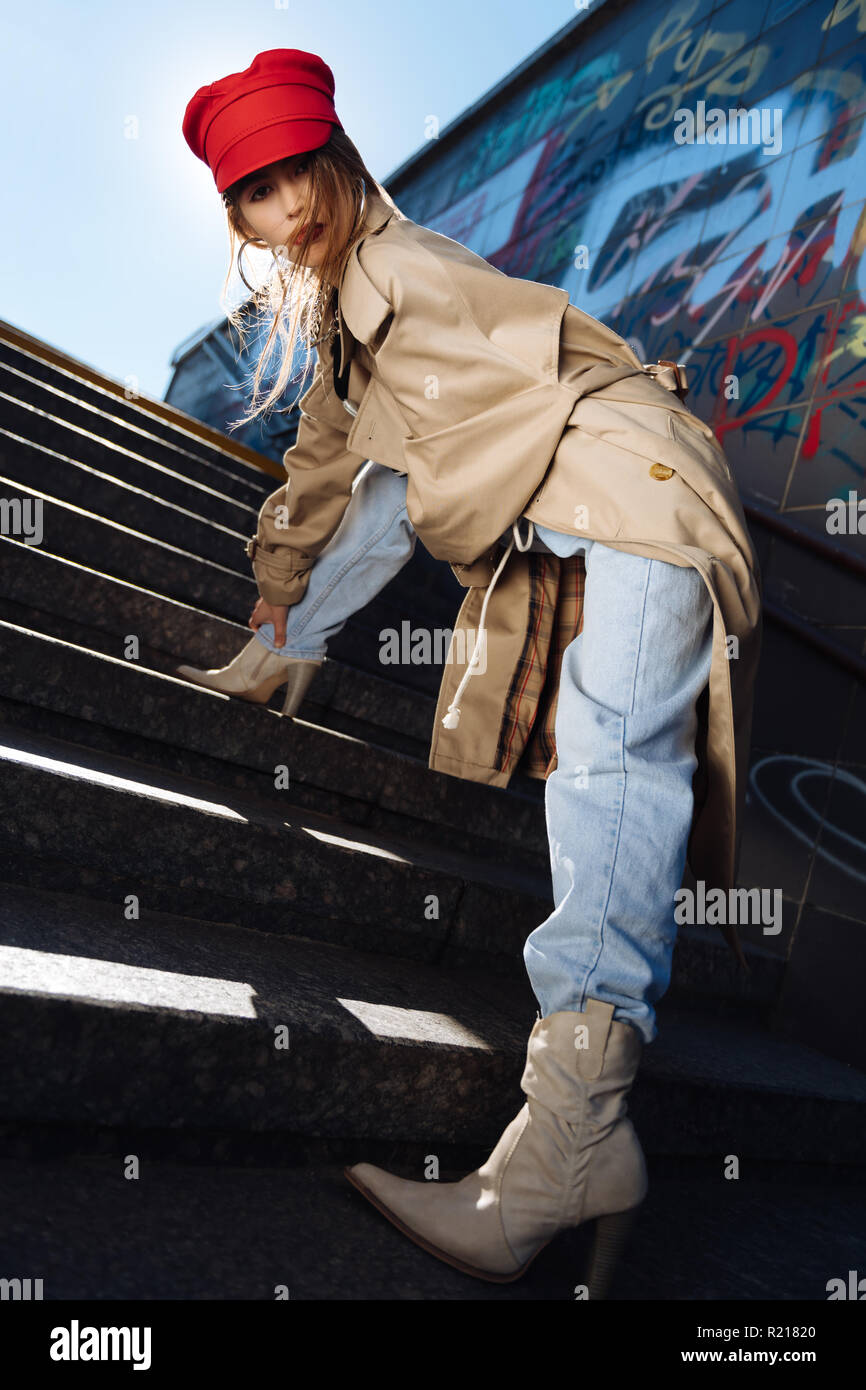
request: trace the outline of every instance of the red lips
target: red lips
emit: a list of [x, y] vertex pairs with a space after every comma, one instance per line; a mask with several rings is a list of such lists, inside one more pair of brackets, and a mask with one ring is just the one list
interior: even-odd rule
[[[317, 241], [323, 229], [323, 224], [317, 223], [315, 226], [315, 230], [313, 235], [311, 238], [311, 243]], [[294, 244], [298, 245], [303, 241], [306, 233], [306, 227], [296, 238]]]

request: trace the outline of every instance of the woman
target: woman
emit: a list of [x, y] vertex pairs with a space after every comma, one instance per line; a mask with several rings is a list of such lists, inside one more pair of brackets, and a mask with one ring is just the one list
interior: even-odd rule
[[468, 590], [456, 629], [476, 634], [471, 658], [445, 668], [429, 766], [461, 776], [503, 786], [541, 727], [548, 738], [542, 763], [555, 910], [528, 938], [523, 956], [539, 1007], [520, 1083], [527, 1099], [483, 1166], [457, 1183], [411, 1182], [364, 1163], [345, 1170], [352, 1183], [414, 1242], [471, 1275], [496, 1282], [517, 1279], [556, 1233], [595, 1220], [595, 1241], [586, 1280], [589, 1297], [601, 1297], [647, 1185], [644, 1155], [626, 1110], [643, 1045], [656, 1037], [655, 1003], [668, 986], [676, 931], [675, 902], [686, 861], [712, 885], [734, 886], [760, 623], [758, 568], [731, 473], [711, 433], [670, 393], [675, 381], [653, 380], [621, 337], [569, 304], [565, 290], [504, 275], [462, 245], [404, 217], [367, 169], [336, 118], [332, 72], [320, 59], [295, 49], [260, 54], [248, 69], [198, 91], [187, 108], [183, 134], [214, 174], [233, 231], [274, 253], [272, 342], [283, 359], [271, 389], [250, 411], [266, 410], [285, 389], [299, 326], [319, 350], [314, 382], [303, 398], [297, 443], [284, 455], [289, 481], [264, 502], [249, 550], [260, 596], [249, 622], [256, 635], [225, 671], [178, 670], [205, 684], [260, 700], [288, 680], [285, 712], [295, 709], [333, 632], [407, 561], [417, 533], [433, 555], [449, 562]]

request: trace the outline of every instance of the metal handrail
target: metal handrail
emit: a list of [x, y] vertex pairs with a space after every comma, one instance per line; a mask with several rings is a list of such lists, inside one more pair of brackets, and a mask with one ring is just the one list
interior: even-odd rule
[[847, 552], [814, 534], [794, 525], [778, 513], [753, 498], [741, 493], [746, 519], [754, 520], [804, 548], [861, 577], [866, 578], [866, 560]]

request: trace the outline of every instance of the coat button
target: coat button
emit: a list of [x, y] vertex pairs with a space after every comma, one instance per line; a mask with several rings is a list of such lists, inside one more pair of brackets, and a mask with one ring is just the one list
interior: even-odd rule
[[668, 466], [658, 463], [654, 463], [649, 470], [650, 475], [655, 479], [666, 480], [673, 476], [674, 470]]

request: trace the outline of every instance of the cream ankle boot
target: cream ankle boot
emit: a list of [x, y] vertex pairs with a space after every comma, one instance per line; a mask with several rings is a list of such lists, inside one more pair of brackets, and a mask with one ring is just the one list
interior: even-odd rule
[[560, 1011], [535, 1023], [530, 1036], [521, 1087], [528, 1099], [482, 1167], [456, 1183], [405, 1180], [364, 1162], [345, 1169], [345, 1175], [396, 1227], [427, 1251], [464, 1272], [492, 1282], [510, 1282], [522, 1276], [538, 1253], [560, 1232], [596, 1218], [594, 1242], [585, 1279], [589, 1298], [604, 1298], [618, 1258], [648, 1187], [644, 1154], [627, 1112], [626, 1098], [637, 1072], [643, 1039], [631, 1025], [613, 1020], [613, 1005], [588, 998], [585, 1012]]
[[224, 668], [202, 669], [187, 665], [175, 666], [175, 674], [198, 684], [258, 703], [267, 703], [277, 686], [287, 683], [287, 689], [281, 715], [294, 715], [322, 662], [279, 655], [272, 652], [254, 635], [237, 656]]

